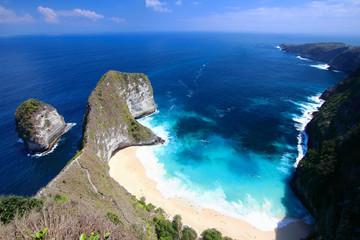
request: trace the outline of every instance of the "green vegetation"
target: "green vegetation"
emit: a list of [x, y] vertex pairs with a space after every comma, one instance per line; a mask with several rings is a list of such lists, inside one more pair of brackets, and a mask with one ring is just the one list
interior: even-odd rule
[[58, 194], [56, 194], [54, 199], [55, 199], [56, 202], [61, 203], [65, 202], [69, 200], [66, 196], [62, 196]]
[[[109, 232], [103, 235], [102, 234], [99, 230], [96, 234], [96, 236], [94, 232], [92, 232], [90, 237], [88, 238], [87, 239], [88, 240], [92, 240], [107, 239], [109, 238], [110, 234]], [[81, 235], [79, 239], [82, 240], [86, 240], [86, 235], [84, 233], [82, 234]]]
[[174, 216], [172, 222], [168, 220], [161, 214], [159, 214], [153, 218], [153, 222], [155, 223], [155, 229], [157, 237], [157, 239], [162, 240], [193, 240], [197, 239], [197, 235], [196, 231], [191, 228], [187, 226], [183, 227], [181, 216], [179, 215]]
[[34, 239], [35, 240], [40, 240], [45, 239], [45, 235], [47, 231], [47, 228], [45, 228], [41, 231], [38, 231], [38, 232], [34, 234], [30, 234], [30, 237]]
[[43, 200], [41, 200], [34, 198], [26, 198], [18, 196], [11, 196], [9, 197], [4, 197], [0, 199], [0, 220], [3, 224], [7, 224], [11, 222], [14, 218], [17, 213], [19, 217], [25, 216], [24, 215], [29, 213], [32, 209], [39, 211], [43, 205]]
[[121, 217], [116, 214], [112, 212], [108, 212], [107, 215], [107, 216], [111, 221], [117, 225], [125, 226], [123, 225], [125, 225], [123, 221], [122, 222]]
[[222, 233], [217, 230], [213, 228], [214, 229], [209, 229], [204, 231], [201, 235], [201, 240], [231, 240], [231, 238], [227, 237], [222, 237]]
[[137, 200], [133, 195], [132, 197], [133, 201], [137, 204], [138, 207], [147, 211], [148, 212], [150, 212], [156, 208], [157, 207], [150, 203], [148, 204], [146, 204], [146, 199], [145, 197], [141, 197], [140, 200]]
[[360, 165], [360, 149], [358, 146], [360, 139], [360, 67], [355, 72], [351, 74], [345, 79], [333, 87], [327, 90], [322, 96], [326, 101], [307, 126], [306, 131], [309, 135], [308, 142], [308, 150], [305, 156], [299, 163], [296, 174], [291, 183], [292, 188], [316, 219], [315, 232], [307, 238], [309, 239], [351, 239], [349, 236], [353, 235], [360, 231], [360, 213], [359, 209], [352, 206], [360, 206], [360, 200], [357, 189], [360, 189], [360, 177], [359, 173]]
[[197, 234], [195, 230], [190, 227], [186, 226], [185, 225], [182, 231], [182, 233], [181, 240], [190, 240], [197, 239]]
[[28, 99], [19, 106], [16, 111], [15, 114], [16, 131], [17, 131], [20, 138], [27, 140], [30, 138], [32, 132], [33, 126], [33, 122], [31, 118], [32, 114], [37, 111], [38, 111], [40, 106], [46, 104], [36, 99]]
[[124, 121], [127, 123], [127, 127], [128, 133], [134, 140], [139, 141], [143, 139], [150, 139], [154, 136], [153, 135], [150, 129], [146, 128], [137, 122], [131, 115], [131, 114], [125, 114], [122, 116]]

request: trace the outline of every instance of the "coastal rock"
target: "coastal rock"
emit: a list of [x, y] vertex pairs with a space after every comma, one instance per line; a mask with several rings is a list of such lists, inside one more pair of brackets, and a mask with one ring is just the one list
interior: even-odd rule
[[83, 141], [83, 145], [93, 150], [101, 160], [108, 161], [116, 150], [122, 149], [129, 146], [144, 145], [152, 145], [163, 141], [158, 137], [149, 129], [138, 123], [135, 119], [149, 115], [156, 111], [156, 106], [153, 97], [153, 91], [149, 80], [146, 75], [139, 73], [126, 73], [115, 71], [109, 71], [102, 77], [97, 86], [93, 91], [90, 96], [87, 103], [87, 108], [83, 124], [84, 132]]
[[360, 239], [360, 150], [359, 146], [360, 140], [360, 67], [357, 70], [339, 83], [325, 91], [322, 96], [326, 101], [312, 119], [305, 129], [308, 136], [308, 150], [305, 156], [300, 162], [291, 183], [293, 190], [315, 218], [315, 230], [307, 239]]
[[31, 151], [36, 152], [41, 152], [46, 151], [52, 148], [58, 138], [62, 135], [66, 128], [66, 124], [63, 117], [59, 114], [55, 108], [50, 105], [35, 99], [29, 99], [21, 104], [17, 109], [15, 113], [15, 118], [16, 130], [19, 136], [24, 142], [24, 143]]
[[343, 43], [337, 42], [326, 42], [324, 43], [316, 43], [300, 44], [300, 45], [285, 43], [280, 45], [281, 49], [286, 52], [299, 54], [301, 57], [326, 63], [330, 65], [330, 70], [338, 70], [350, 73], [356, 70], [360, 65], [360, 47], [347, 45]]
[[107, 216], [118, 216], [119, 221], [124, 227], [117, 228], [124, 239], [137, 239], [141, 236], [146, 236], [150, 239], [156, 239], [155, 230], [152, 230], [153, 235], [149, 235], [149, 226], [144, 219], [153, 219], [153, 214], [139, 208], [137, 201], [128, 191], [117, 183], [109, 174], [108, 160], [119, 150], [131, 146], [148, 145], [161, 143], [162, 139], [158, 137], [149, 129], [138, 123], [135, 117], [145, 116], [156, 112], [156, 106], [153, 99], [153, 91], [149, 79], [142, 73], [127, 73], [115, 71], [107, 71], [102, 77], [88, 99], [82, 126], [83, 130], [82, 141], [78, 151], [63, 170], [43, 189], [38, 192], [38, 196], [54, 196], [60, 193], [78, 204], [73, 206], [73, 215], [82, 216], [83, 212], [79, 211], [78, 206], [83, 205], [92, 212], [100, 211], [102, 219], [109, 220]]

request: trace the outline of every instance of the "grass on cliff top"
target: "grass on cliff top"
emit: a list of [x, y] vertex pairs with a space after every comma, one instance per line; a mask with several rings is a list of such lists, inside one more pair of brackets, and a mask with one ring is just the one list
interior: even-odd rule
[[31, 115], [32, 114], [38, 110], [40, 105], [45, 104], [36, 99], [29, 99], [27, 100], [21, 104], [20, 104], [15, 113], [15, 118], [16, 122], [20, 122], [21, 120], [25, 120], [30, 119]]
[[15, 113], [15, 116], [16, 130], [18, 133], [19, 137], [20, 137], [26, 140], [27, 139], [31, 136], [32, 128], [33, 130], [32, 114], [39, 110], [39, 109], [41, 105], [45, 105], [46, 104], [36, 99], [29, 99], [24, 102], [20, 104]]
[[[5, 237], [4, 239], [33, 239], [30, 234], [34, 234], [47, 228], [45, 238], [35, 238], [38, 239], [78, 239], [83, 232], [87, 236], [91, 236], [92, 232], [100, 232], [105, 233], [110, 232], [111, 239], [136, 239], [136, 233], [130, 228], [126, 230], [121, 223], [123, 219], [116, 214], [111, 212], [105, 213], [90, 207], [82, 202], [74, 201], [63, 195], [56, 195], [47, 197], [41, 200], [34, 198], [22, 198], [22, 201], [31, 202], [41, 201], [42, 205], [36, 209], [29, 209], [26, 214], [21, 215], [15, 212], [12, 220], [5, 225], [0, 223], [0, 238]], [[65, 201], [60, 201], [57, 199], [69, 199]], [[7, 197], [2, 200], [9, 202]], [[13, 207], [14, 204], [8, 205], [7, 207]], [[15, 197], [10, 197], [11, 201]]]

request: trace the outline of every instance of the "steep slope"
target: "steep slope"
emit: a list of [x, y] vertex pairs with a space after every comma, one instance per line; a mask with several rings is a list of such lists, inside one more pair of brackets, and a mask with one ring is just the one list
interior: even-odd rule
[[[153, 94], [150, 82], [144, 74], [134, 73], [122, 73], [115, 71], [108, 71], [101, 79], [89, 97], [86, 108], [86, 114], [83, 121], [83, 139], [79, 152], [69, 163], [59, 175], [37, 194], [48, 197], [58, 194], [66, 197], [80, 206], [102, 212], [104, 217], [109, 212], [114, 213], [122, 219], [125, 228], [120, 230], [125, 232], [127, 236], [144, 236], [153, 237], [154, 229], [145, 223], [150, 216], [147, 212], [139, 208], [137, 203], [128, 192], [109, 176], [109, 167], [107, 162], [115, 151], [130, 146], [155, 144], [162, 141], [151, 130], [139, 124], [134, 118], [133, 113], [136, 117], [154, 113], [156, 109], [152, 94]], [[74, 205], [74, 214], [78, 214], [79, 208]]]
[[31, 151], [36, 152], [50, 150], [48, 149], [52, 148], [58, 138], [65, 132], [66, 128], [66, 124], [63, 117], [59, 114], [55, 108], [48, 104], [42, 102], [36, 99], [30, 99], [20, 104], [15, 113], [15, 118], [16, 130], [19, 136], [24, 142], [24, 143]]
[[286, 43], [279, 45], [281, 49], [286, 52], [299, 54], [302, 57], [326, 63], [330, 65], [330, 70], [338, 70], [350, 73], [356, 70], [360, 65], [360, 47], [351, 46], [343, 43], [335, 42], [330, 42], [326, 43], [311, 43], [298, 45]]
[[333, 87], [329, 88], [322, 96], [326, 101], [307, 126], [306, 131], [309, 137], [308, 144], [308, 150], [305, 156], [300, 162], [295, 175], [291, 183], [294, 191], [316, 219], [315, 229], [314, 234], [309, 237], [309, 239], [360, 239], [360, 150], [359, 146], [360, 140], [360, 67], [355, 72], [351, 74], [345, 79]]

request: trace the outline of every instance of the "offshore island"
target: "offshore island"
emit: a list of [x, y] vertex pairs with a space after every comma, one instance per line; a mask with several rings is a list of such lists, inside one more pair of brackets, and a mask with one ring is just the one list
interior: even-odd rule
[[[8, 202], [15, 201], [18, 205], [18, 213], [26, 216], [20, 219], [7, 216], [7, 225], [3, 226], [1, 231], [11, 237], [22, 236], [26, 238], [26, 230], [39, 231], [35, 229], [47, 228], [47, 234], [62, 239], [77, 239], [81, 234], [99, 230], [110, 233], [111, 239], [196, 239], [202, 231], [202, 239], [224, 239], [221, 234], [237, 239], [280, 239], [280, 232], [287, 229], [265, 232], [261, 231], [242, 221], [223, 216], [214, 211], [197, 209], [189, 202], [179, 199], [164, 200], [156, 189], [156, 182], [146, 179], [145, 169], [135, 155], [144, 147], [129, 147], [160, 144], [164, 141], [150, 130], [138, 123], [136, 119], [152, 114], [156, 111], [152, 88], [149, 80], [144, 74], [109, 71], [101, 79], [88, 99], [83, 125], [83, 139], [78, 152], [58, 176], [37, 194], [37, 198], [26, 200], [14, 197]], [[307, 153], [300, 163], [291, 184], [295, 192], [315, 218], [315, 226], [307, 239], [352, 239], [360, 234], [359, 225], [359, 166], [360, 153], [356, 145], [360, 138], [360, 67], [320, 97], [326, 101], [306, 127], [306, 132], [309, 137]], [[310, 229], [299, 223], [287, 225], [288, 236], [298, 239], [307, 235]], [[334, 67], [334, 70], [352, 71], [355, 67], [347, 68]], [[303, 56], [316, 60], [312, 54]], [[28, 215], [27, 211], [32, 208], [36, 209]], [[283, 50], [288, 51], [286, 45], [282, 45]], [[171, 221], [165, 219], [168, 213]], [[337, 45], [340, 49], [345, 46]], [[331, 67], [331, 60], [327, 60]]]

